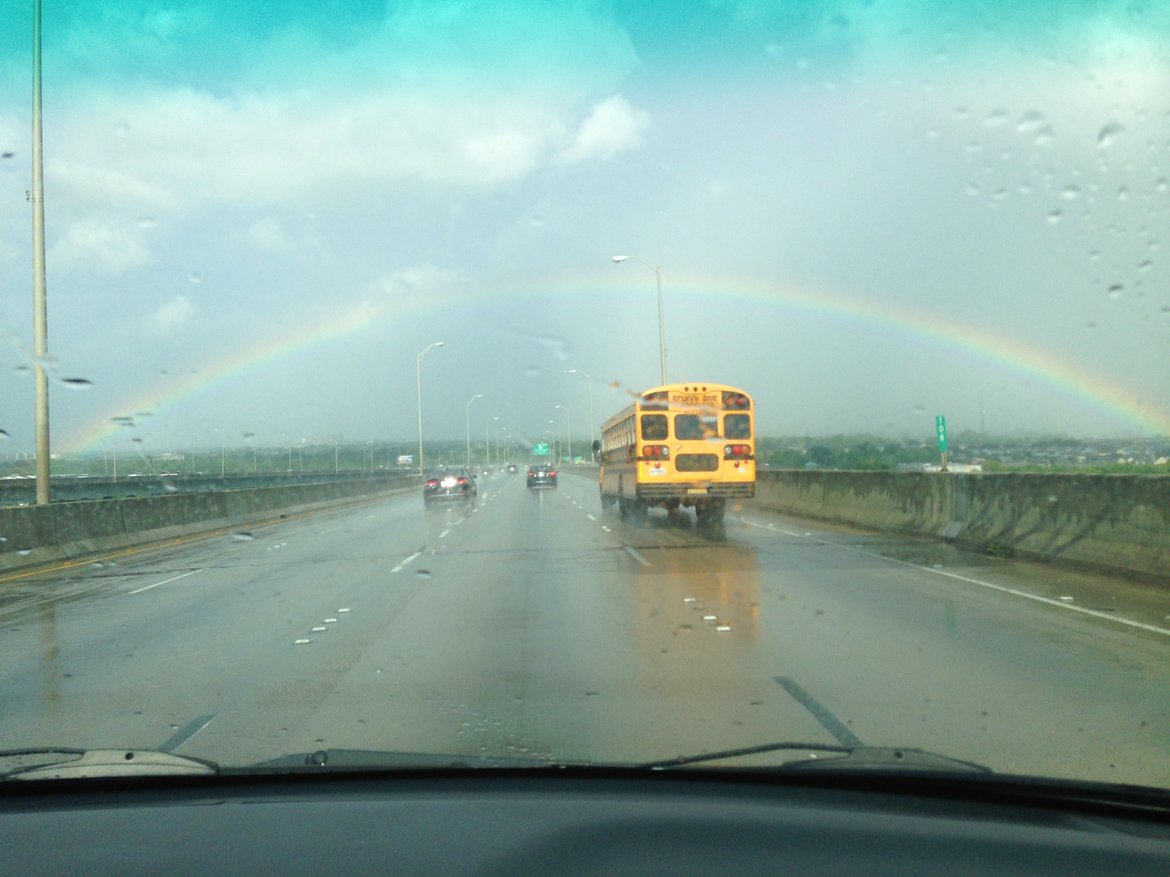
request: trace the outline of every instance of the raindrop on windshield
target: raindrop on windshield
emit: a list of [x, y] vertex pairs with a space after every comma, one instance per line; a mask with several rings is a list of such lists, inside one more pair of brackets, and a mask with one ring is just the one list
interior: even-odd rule
[[421, 568], [415, 571], [417, 577], [425, 579], [428, 579], [432, 577], [432, 573], [429, 569]]
[[1062, 191], [1061, 195], [1066, 200], [1074, 200], [1081, 195], [1081, 190], [1078, 186], [1072, 185], [1067, 185]]
[[1022, 115], [1018, 121], [1016, 127], [1018, 132], [1026, 132], [1035, 130], [1042, 125], [1044, 118], [1042, 114], [1035, 110], [1029, 110]]
[[1124, 287], [1121, 283], [1116, 283], [1109, 286], [1107, 291], [1110, 298], [1115, 299], [1119, 298], [1123, 295]]
[[1051, 144], [1055, 138], [1055, 134], [1051, 126], [1045, 125], [1037, 131], [1034, 139], [1034, 143], [1039, 146], [1045, 146]]
[[67, 387], [71, 389], [83, 390], [91, 388], [93, 386], [93, 382], [84, 378], [62, 378], [60, 382]]
[[189, 276], [188, 280], [192, 284], [198, 285], [202, 283], [203, 279], [201, 275], [196, 272], [192, 272]]
[[1063, 212], [1059, 210], [1053, 210], [1048, 213], [1047, 217], [1047, 221], [1054, 224], [1060, 222], [1063, 216]]
[[236, 531], [231, 534], [231, 539], [234, 541], [251, 541], [255, 539], [255, 537], [253, 533], [245, 531]]
[[1136, 266], [1139, 271], [1149, 271], [1152, 267], [1152, 260], [1144, 260]]
[[987, 115], [984, 121], [985, 126], [993, 127], [1002, 125], [1007, 121], [1008, 115], [1007, 110], [1002, 108], [997, 108]]
[[0, 439], [9, 439], [11, 436], [6, 430], [0, 429]]
[[1111, 121], [1100, 129], [1097, 140], [1098, 145], [1104, 147], [1110, 146], [1114, 141], [1117, 135], [1123, 131], [1124, 127], [1119, 123], [1115, 121]]

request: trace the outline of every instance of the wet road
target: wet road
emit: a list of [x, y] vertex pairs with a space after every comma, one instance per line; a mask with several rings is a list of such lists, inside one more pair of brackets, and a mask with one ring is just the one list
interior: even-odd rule
[[528, 491], [522, 474], [482, 478], [478, 504], [425, 512], [413, 494], [284, 521], [246, 534], [220, 534], [44, 573], [0, 578], [0, 746], [155, 747], [238, 765], [321, 747], [526, 756], [564, 760], [642, 761], [783, 740], [924, 748], [1006, 771], [1161, 785], [1170, 785], [1170, 598], [1147, 586], [961, 553], [944, 546], [794, 521], [747, 505], [730, 513], [722, 533], [709, 533], [656, 512], [637, 530], [600, 509], [593, 481], [563, 474], [557, 490]]

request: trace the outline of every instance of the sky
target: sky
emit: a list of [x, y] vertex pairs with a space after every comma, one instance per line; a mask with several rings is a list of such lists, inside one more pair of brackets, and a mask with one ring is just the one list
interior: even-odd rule
[[[628, 2], [147, 2], [43, 0], [44, 154], [52, 441], [55, 453], [93, 451], [133, 439], [146, 448], [417, 439], [420, 400], [427, 437], [536, 440], [563, 428], [578, 438], [660, 378], [656, 272], [662, 283], [667, 380], [731, 383], [755, 395], [762, 435], [865, 433], [930, 440], [939, 413], [951, 427], [1004, 435], [1135, 436], [1170, 433], [1170, 184], [1170, 13], [1155, 4], [842, 1], [828, 4], [727, 0], [671, 4]], [[0, 455], [33, 448], [31, 141], [31, 1], [0, 3]]]

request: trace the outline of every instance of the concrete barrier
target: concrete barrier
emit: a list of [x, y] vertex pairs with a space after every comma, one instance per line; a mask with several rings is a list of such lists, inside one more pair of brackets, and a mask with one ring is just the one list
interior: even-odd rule
[[183, 493], [162, 496], [56, 503], [45, 506], [22, 506], [0, 507], [0, 570], [13, 569], [79, 557], [204, 531], [243, 526], [299, 511], [363, 501], [371, 497], [417, 490], [417, 477], [325, 482], [217, 492]]
[[1170, 477], [1130, 475], [899, 473], [892, 472], [772, 470], [759, 472], [755, 504], [799, 516], [854, 525], [877, 530], [936, 536], [969, 548], [1007, 556], [1015, 555], [1158, 579], [1170, 579]]

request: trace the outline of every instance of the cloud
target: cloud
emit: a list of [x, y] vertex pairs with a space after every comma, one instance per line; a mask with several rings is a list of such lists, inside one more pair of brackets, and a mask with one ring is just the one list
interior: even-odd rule
[[170, 333], [188, 323], [194, 315], [196, 310], [195, 306], [185, 295], [177, 294], [169, 301], [154, 311], [148, 318], [148, 323], [152, 329], [166, 333]]
[[595, 106], [592, 112], [579, 127], [574, 142], [555, 157], [560, 162], [569, 164], [592, 160], [608, 160], [618, 153], [641, 145], [642, 137], [650, 122], [650, 117], [647, 112], [635, 109], [622, 95], [614, 95]]
[[57, 268], [81, 268], [87, 271], [100, 268], [111, 274], [121, 274], [153, 262], [151, 254], [139, 231], [132, 231], [128, 221], [100, 216], [95, 216], [71, 224], [52, 246], [45, 258]]
[[273, 252], [281, 252], [286, 251], [293, 245], [286, 233], [280, 220], [270, 214], [254, 222], [248, 229], [245, 236], [247, 241], [257, 249]]

